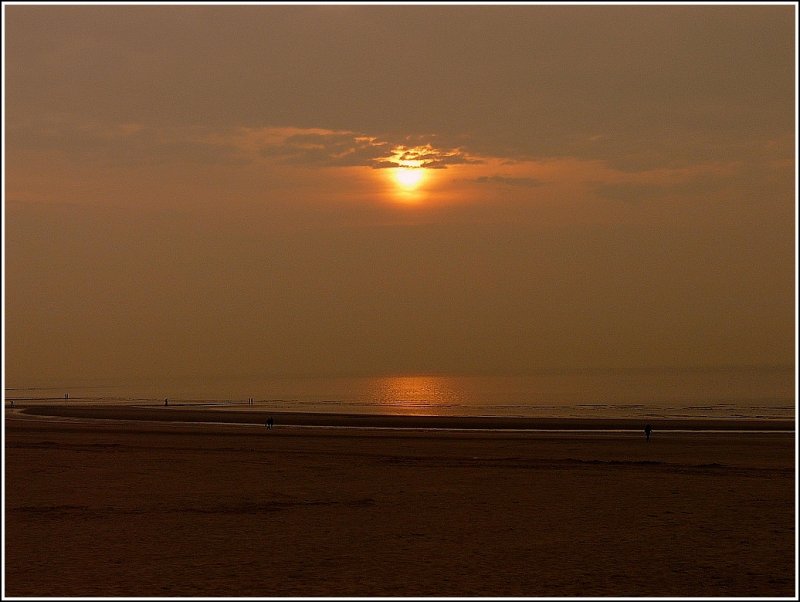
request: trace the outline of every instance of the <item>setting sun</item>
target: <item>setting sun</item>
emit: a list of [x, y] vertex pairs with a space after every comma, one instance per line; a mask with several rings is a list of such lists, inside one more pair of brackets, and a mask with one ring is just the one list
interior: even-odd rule
[[394, 177], [397, 183], [407, 189], [414, 189], [420, 184], [424, 176], [422, 168], [410, 168], [402, 167], [394, 170]]

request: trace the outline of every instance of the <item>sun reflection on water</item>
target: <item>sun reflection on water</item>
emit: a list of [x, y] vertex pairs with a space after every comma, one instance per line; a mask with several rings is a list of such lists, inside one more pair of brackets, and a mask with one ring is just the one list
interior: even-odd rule
[[388, 410], [392, 410], [402, 414], [431, 415], [446, 414], [450, 413], [449, 409], [463, 401], [460, 389], [446, 378], [429, 376], [399, 376], [376, 379], [374, 395], [375, 400]]

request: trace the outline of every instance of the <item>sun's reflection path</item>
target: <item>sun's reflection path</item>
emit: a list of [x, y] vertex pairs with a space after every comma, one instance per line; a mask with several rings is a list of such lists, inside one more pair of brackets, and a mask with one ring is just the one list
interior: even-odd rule
[[430, 415], [448, 414], [452, 413], [452, 408], [458, 407], [463, 400], [463, 395], [459, 388], [449, 379], [445, 377], [427, 376], [400, 376], [376, 379], [374, 397], [383, 407], [405, 414]]

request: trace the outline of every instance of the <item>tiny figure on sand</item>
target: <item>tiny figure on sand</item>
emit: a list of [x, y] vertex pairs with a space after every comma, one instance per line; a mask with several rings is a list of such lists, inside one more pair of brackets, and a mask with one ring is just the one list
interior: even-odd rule
[[165, 398], [164, 403], [165, 406], [168, 406], [168, 398]]
[[644, 428], [646, 439], [649, 442], [650, 437], [652, 429], [651, 425], [647, 424]]
[[272, 417], [268, 417], [265, 423], [265, 426], [269, 429], [271, 429], [274, 423], [273, 419]]

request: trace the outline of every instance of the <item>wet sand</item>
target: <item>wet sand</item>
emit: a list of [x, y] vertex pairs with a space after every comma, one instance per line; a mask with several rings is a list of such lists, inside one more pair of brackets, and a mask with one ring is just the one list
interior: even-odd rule
[[289, 416], [275, 414], [276, 429], [263, 427], [263, 412], [225, 424], [219, 411], [149, 409], [132, 419], [130, 407], [73, 411], [36, 409], [42, 414], [6, 413], [6, 596], [794, 596], [794, 432], [675, 432], [658, 423], [649, 444], [640, 432], [485, 431], [460, 423], [466, 430], [372, 429], [383, 423], [366, 420], [359, 429], [288, 426]]
[[[508, 417], [494, 416], [482, 417], [356, 414], [300, 412], [271, 412], [268, 408], [256, 409], [246, 405], [187, 403], [172, 403], [168, 406], [136, 404], [123, 406], [115, 405], [69, 403], [65, 404], [23, 404], [26, 414], [83, 418], [189, 422], [193, 421], [246, 424], [264, 424], [267, 417], [272, 416], [278, 425], [376, 428], [452, 429], [553, 430], [623, 430], [642, 431], [646, 420], [626, 418]], [[654, 419], [650, 421], [656, 430], [733, 430], [794, 431], [794, 421], [774, 419], [716, 419], [712, 418], [666, 419]]]

